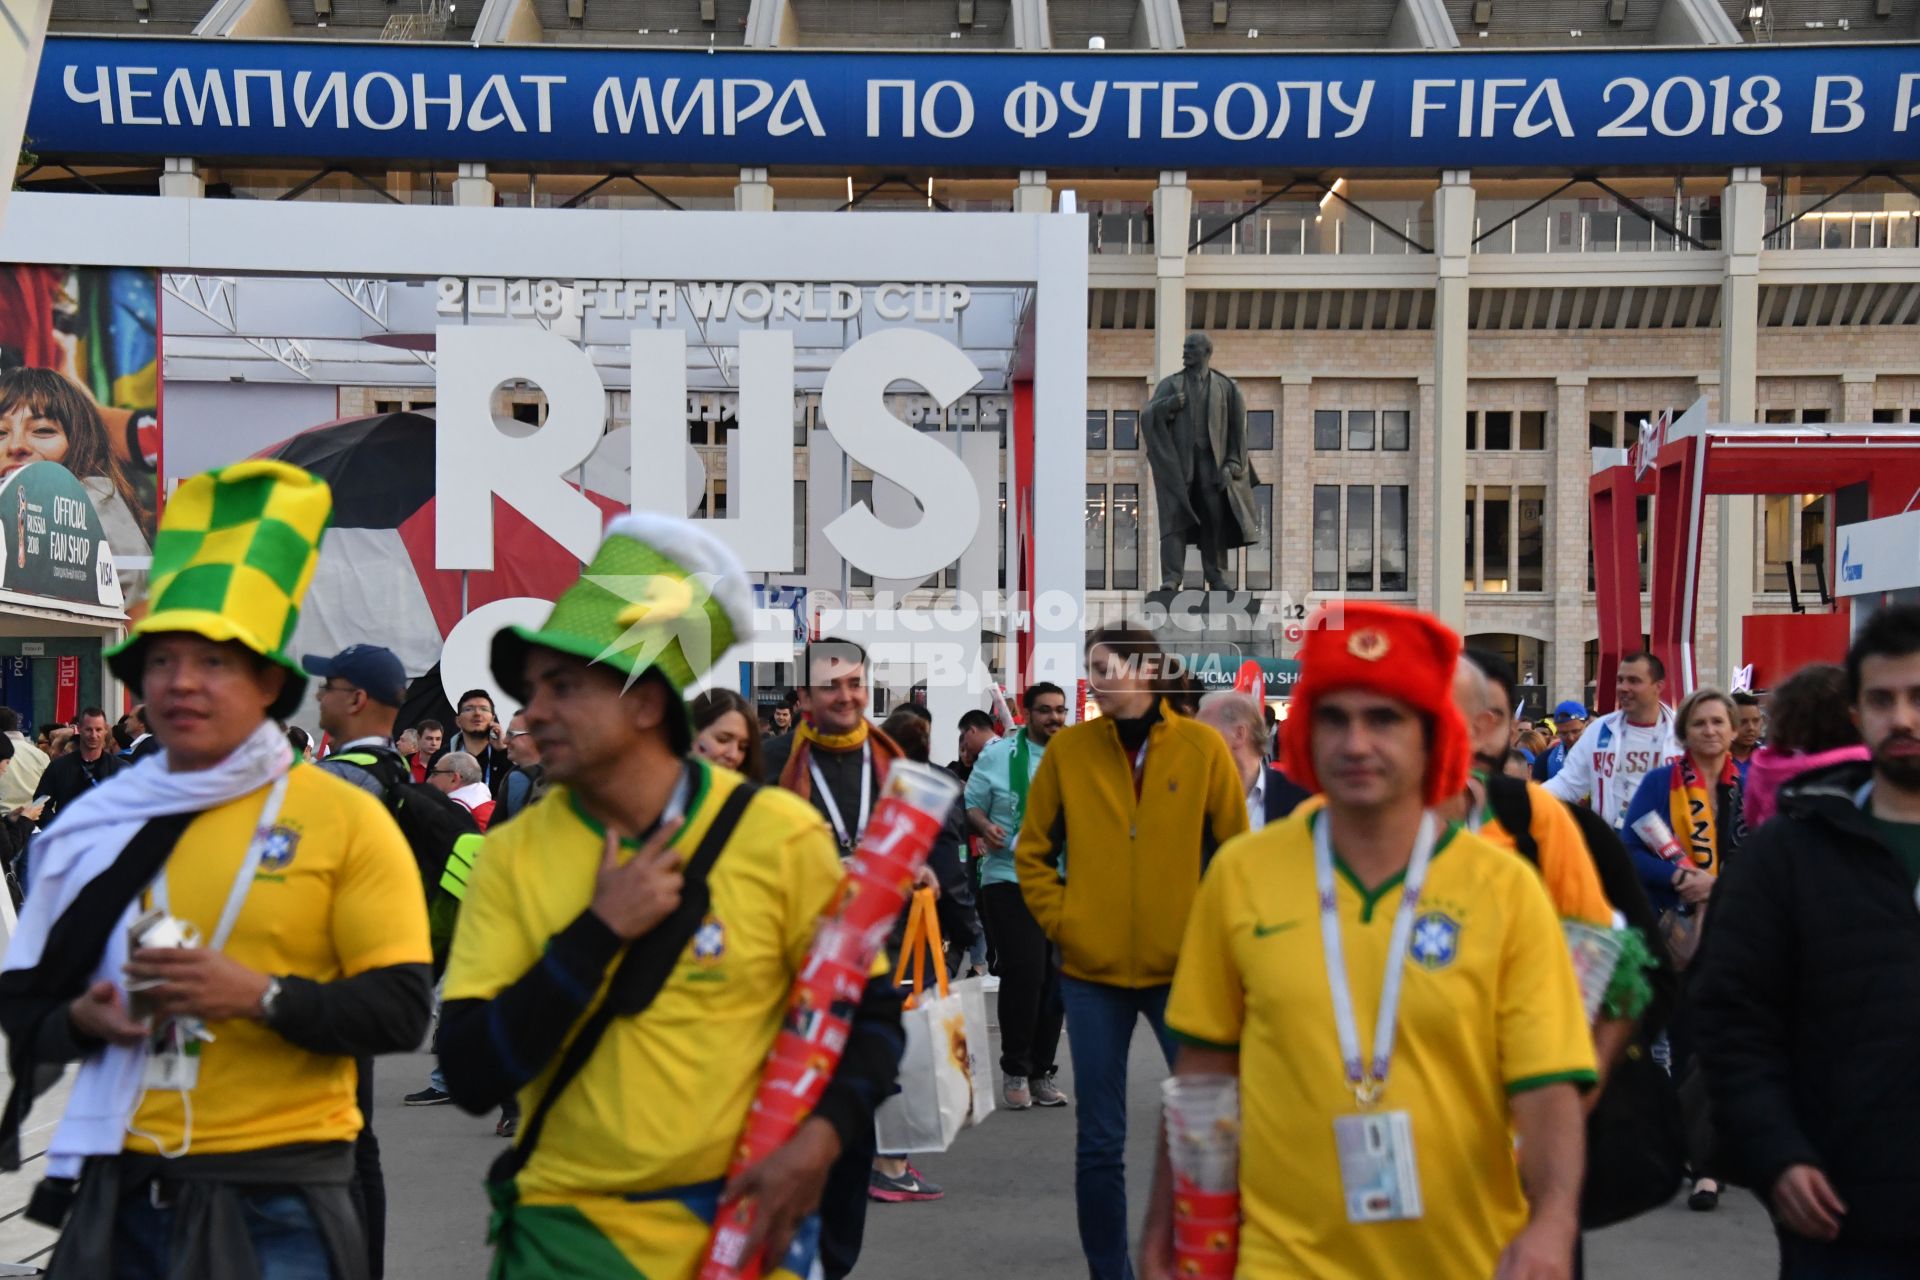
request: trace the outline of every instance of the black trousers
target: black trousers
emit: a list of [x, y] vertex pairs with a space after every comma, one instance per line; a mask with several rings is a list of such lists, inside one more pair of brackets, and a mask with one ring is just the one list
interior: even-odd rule
[[981, 887], [981, 908], [997, 950], [1000, 981], [998, 1009], [1003, 1046], [1000, 1067], [1005, 1076], [1040, 1077], [1054, 1071], [1063, 1021], [1059, 965], [1052, 945], [1028, 910], [1018, 884], [994, 883]]
[[869, 1123], [860, 1127], [853, 1142], [845, 1146], [829, 1173], [820, 1206], [821, 1232], [819, 1257], [826, 1280], [841, 1280], [853, 1271], [861, 1252], [869, 1200], [868, 1191], [876, 1150], [873, 1126]]
[[370, 1056], [356, 1059], [357, 1075], [357, 1104], [363, 1116], [363, 1127], [354, 1147], [354, 1171], [350, 1186], [352, 1196], [361, 1213], [369, 1259], [370, 1280], [382, 1280], [384, 1273], [384, 1248], [387, 1210], [386, 1195], [378, 1141], [374, 1131], [373, 1060]]
[[1780, 1247], [1780, 1280], [1916, 1280], [1920, 1275], [1920, 1259], [1911, 1247], [1863, 1245], [1840, 1242], [1828, 1243], [1807, 1239], [1780, 1225], [1775, 1225]]

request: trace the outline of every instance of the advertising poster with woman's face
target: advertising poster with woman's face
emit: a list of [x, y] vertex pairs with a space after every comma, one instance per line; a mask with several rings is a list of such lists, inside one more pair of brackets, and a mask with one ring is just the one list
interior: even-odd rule
[[48, 461], [66, 468], [88, 492], [115, 560], [127, 569], [149, 555], [156, 520], [159, 386], [157, 274], [147, 269], [0, 265], [0, 483], [29, 464]]

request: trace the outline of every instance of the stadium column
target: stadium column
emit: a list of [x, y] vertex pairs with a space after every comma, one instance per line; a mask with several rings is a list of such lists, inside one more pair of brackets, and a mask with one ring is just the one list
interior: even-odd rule
[[205, 193], [205, 182], [193, 159], [180, 157], [167, 157], [164, 162], [159, 181], [159, 191], [162, 196], [173, 197], [203, 197]]
[[1188, 330], [1186, 283], [1186, 262], [1192, 202], [1186, 171], [1162, 171], [1152, 199], [1156, 266], [1155, 295], [1156, 341], [1152, 382], [1170, 376], [1181, 368], [1183, 343]]
[[1434, 416], [1423, 436], [1431, 452], [1432, 551], [1425, 567], [1431, 575], [1432, 612], [1450, 627], [1465, 631], [1466, 528], [1465, 521], [1467, 449], [1464, 426], [1467, 414], [1469, 277], [1475, 215], [1475, 195], [1468, 170], [1446, 170], [1435, 196], [1435, 246], [1437, 266], [1433, 320], [1434, 380]]
[[1017, 213], [1046, 213], [1052, 210], [1052, 193], [1047, 184], [1046, 170], [1021, 170], [1013, 195], [1013, 211]]
[[1593, 608], [1586, 605], [1591, 536], [1589, 481], [1592, 468], [1587, 401], [1589, 376], [1584, 369], [1563, 371], [1557, 375], [1553, 480], [1549, 491], [1554, 532], [1547, 584], [1554, 595], [1553, 645], [1548, 671], [1542, 673], [1548, 684], [1548, 701], [1585, 696], [1585, 632], [1593, 617]]
[[734, 210], [739, 211], [771, 212], [775, 207], [773, 190], [767, 168], [741, 168], [738, 184], [734, 189]]
[[[1766, 212], [1766, 191], [1759, 168], [1747, 167], [1733, 169], [1722, 200], [1722, 241], [1726, 255], [1721, 300], [1722, 335], [1719, 420], [1726, 423], [1752, 423], [1756, 414], [1759, 266]], [[1721, 688], [1742, 663], [1742, 620], [1753, 611], [1755, 505], [1751, 495], [1723, 495], [1719, 499], [1716, 613], [1719, 647], [1717, 668], [1701, 681]]]
[[496, 191], [488, 177], [486, 164], [481, 163], [460, 163], [453, 186], [453, 204], [458, 207], [475, 207], [492, 208], [496, 202]]

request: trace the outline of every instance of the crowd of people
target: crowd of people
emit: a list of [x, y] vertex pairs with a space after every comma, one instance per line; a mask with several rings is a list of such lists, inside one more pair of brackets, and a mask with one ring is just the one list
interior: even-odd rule
[[[858, 1267], [869, 1206], [944, 1198], [906, 1154], [877, 1146], [873, 1113], [894, 1090], [904, 1042], [895, 935], [846, 1013], [845, 1045], [815, 1108], [771, 1157], [730, 1168], [787, 996], [898, 761], [929, 762], [934, 726], [915, 698], [874, 722], [866, 654], [844, 639], [809, 644], [793, 692], [762, 706], [708, 682], [712, 660], [747, 630], [751, 596], [730, 551], [689, 522], [622, 516], [542, 625], [502, 629], [490, 650], [494, 684], [520, 704], [505, 721], [486, 689], [462, 694], [448, 719], [399, 724], [409, 679], [396, 655], [372, 643], [298, 659], [287, 651], [331, 503], [325, 486], [284, 463], [248, 462], [184, 482], [161, 521], [149, 609], [108, 661], [144, 701], [115, 725], [95, 706], [37, 743], [0, 707], [0, 843], [21, 908], [0, 981], [13, 1093], [0, 1120], [0, 1166], [16, 1170], [30, 1103], [68, 1064], [79, 1063], [29, 1214], [62, 1230], [48, 1270], [56, 1277], [377, 1277], [385, 1273], [386, 1193], [373, 1099], [374, 1058], [432, 1043], [437, 1069], [405, 1102], [497, 1116], [500, 1156], [485, 1173], [495, 1277], [693, 1277], [721, 1205], [755, 1204], [750, 1250], [773, 1277], [845, 1277]], [[1920, 608], [1886, 607], [1860, 625], [1845, 666], [1807, 666], [1762, 698], [1698, 687], [1675, 700], [1657, 656], [1626, 657], [1605, 714], [1567, 700], [1540, 726], [1515, 718], [1515, 672], [1424, 614], [1349, 602], [1339, 626], [1308, 627], [1286, 720], [1235, 691], [1195, 696], [1144, 627], [1099, 628], [1083, 654], [1096, 715], [1076, 723], [1060, 686], [1026, 685], [1014, 725], [978, 709], [955, 725], [959, 790], [918, 879], [935, 894], [949, 972], [997, 979], [1003, 1109], [1071, 1109], [1078, 1239], [1091, 1280], [1174, 1278], [1177, 1195], [1164, 1143], [1145, 1206], [1127, 1201], [1128, 1053], [1143, 1021], [1175, 1079], [1238, 1081], [1238, 1276], [1559, 1280], [1581, 1272], [1581, 1233], [1655, 1209], [1681, 1187], [1703, 1213], [1732, 1185], [1750, 1188], [1772, 1213], [1784, 1277], [1871, 1280], [1916, 1274], [1920, 1034], [1907, 1003], [1920, 984]], [[609, 589], [636, 563], [672, 586], [635, 603]], [[236, 563], [271, 578], [280, 594], [230, 588]], [[311, 682], [317, 733], [287, 724]], [[689, 610], [712, 652], [689, 652]]]

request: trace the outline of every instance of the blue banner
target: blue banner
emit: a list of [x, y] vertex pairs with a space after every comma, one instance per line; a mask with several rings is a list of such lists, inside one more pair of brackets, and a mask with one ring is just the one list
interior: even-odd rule
[[1920, 53], [1914, 45], [1286, 55], [1085, 53], [993, 54], [704, 51], [69, 37], [48, 38], [28, 121], [29, 148], [46, 156], [306, 157], [318, 160], [533, 161], [623, 166], [788, 165], [1032, 168], [1538, 168], [1910, 163], [1920, 156]]

